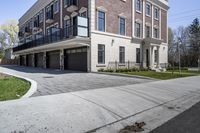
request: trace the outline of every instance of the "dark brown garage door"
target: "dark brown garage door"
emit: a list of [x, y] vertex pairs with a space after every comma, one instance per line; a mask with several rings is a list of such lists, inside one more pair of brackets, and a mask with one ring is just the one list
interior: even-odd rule
[[83, 71], [87, 71], [87, 48], [77, 48], [75, 49], [71, 49], [65, 50], [65, 60], [64, 58], [65, 66], [65, 70], [74, 70]]
[[43, 53], [36, 53], [35, 56], [35, 67], [37, 67], [42, 68], [43, 66]]
[[60, 69], [60, 51], [53, 51], [51, 52], [47, 52], [47, 68], [58, 69]]
[[27, 66], [32, 67], [33, 62], [32, 61], [32, 55], [30, 54], [28, 55], [26, 55], [26, 60], [27, 64], [26, 62]]
[[20, 57], [20, 64], [21, 66], [25, 66], [26, 65], [25, 62], [25, 57], [26, 56], [22, 55]]

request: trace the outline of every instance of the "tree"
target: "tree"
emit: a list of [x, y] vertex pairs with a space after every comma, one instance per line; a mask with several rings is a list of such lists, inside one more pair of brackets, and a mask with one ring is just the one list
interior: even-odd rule
[[198, 66], [198, 59], [200, 59], [200, 23], [198, 18], [196, 18], [189, 27], [189, 35], [190, 39], [189, 40], [190, 44], [190, 48], [189, 52], [190, 52], [191, 65], [194, 66]]
[[19, 29], [18, 26], [18, 22], [15, 20], [12, 20], [8, 21], [4, 24], [0, 25], [0, 43], [2, 48], [5, 49], [6, 47], [10, 47], [15, 46], [18, 42], [18, 33]]

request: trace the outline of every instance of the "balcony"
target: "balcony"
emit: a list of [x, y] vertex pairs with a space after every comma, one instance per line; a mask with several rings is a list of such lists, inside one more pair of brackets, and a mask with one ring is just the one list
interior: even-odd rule
[[67, 11], [69, 12], [73, 12], [77, 10], [78, 10], [78, 0], [68, 0], [68, 5], [67, 3], [68, 7], [67, 5]]
[[88, 37], [88, 19], [86, 18], [81, 17], [77, 17], [77, 25], [73, 25], [65, 28], [63, 29], [58, 29], [58, 28], [51, 30], [50, 34], [48, 35], [43, 36], [35, 40], [30, 41], [23, 44], [14, 48], [13, 47], [13, 52], [16, 52], [32, 48], [44, 45], [46, 45], [58, 42], [63, 41], [74, 38], [77, 36], [82, 37]]
[[25, 35], [29, 35], [31, 32], [30, 27], [25, 27]]
[[35, 31], [39, 30], [39, 21], [37, 20], [33, 22], [35, 23], [34, 24], [33, 31]]
[[48, 24], [53, 23], [54, 19], [53, 21], [54, 17], [53, 9], [52, 12], [51, 10], [47, 12], [46, 15], [46, 23], [50, 23]]

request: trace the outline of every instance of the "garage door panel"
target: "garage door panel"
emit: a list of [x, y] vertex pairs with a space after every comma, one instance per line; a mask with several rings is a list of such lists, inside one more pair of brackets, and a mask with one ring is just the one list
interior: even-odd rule
[[38, 67], [42, 68], [43, 66], [43, 53], [38, 53], [36, 54], [35, 55], [35, 66]]
[[87, 71], [87, 52], [82, 50], [84, 48], [80, 48], [78, 49], [74, 49], [70, 51], [72, 52], [68, 52], [68, 50], [65, 51], [65, 69], [70, 70], [86, 71]]
[[47, 55], [47, 67], [49, 68], [56, 69], [60, 69], [60, 52], [59, 51], [55, 51], [53, 52], [48, 52]]

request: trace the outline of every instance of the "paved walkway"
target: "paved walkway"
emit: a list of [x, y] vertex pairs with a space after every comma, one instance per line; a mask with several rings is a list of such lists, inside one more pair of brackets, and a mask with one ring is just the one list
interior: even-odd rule
[[148, 132], [189, 108], [193, 105], [200, 101], [200, 77], [191, 77], [187, 78], [164, 81], [159, 81], [142, 84], [138, 84], [114, 87], [81, 91], [74, 92], [55, 95], [36, 97], [25, 99], [4, 102], [0, 102], [0, 129], [1, 133], [19, 132], [34, 133], [40, 132], [55, 133], [90, 133], [94, 132], [99, 133], [116, 133], [124, 126], [143, 121], [147, 124], [144, 132]]
[[36, 93], [32, 96], [39, 96], [57, 94], [71, 92], [85, 90], [102, 88], [111, 87], [112, 87], [135, 84], [144, 83], [149, 82], [154, 80], [150, 79], [134, 78], [127, 77], [115, 76], [107, 75], [92, 73], [85, 73], [70, 71], [62, 71], [54, 70], [25, 67], [13, 66], [3, 66], [5, 67], [0, 67], [0, 71], [11, 73], [17, 75], [26, 77], [35, 80], [38, 84], [38, 89]]

